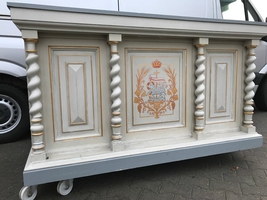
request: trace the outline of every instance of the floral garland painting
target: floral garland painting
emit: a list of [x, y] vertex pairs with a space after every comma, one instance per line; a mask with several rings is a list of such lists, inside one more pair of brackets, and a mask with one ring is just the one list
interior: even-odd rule
[[[163, 67], [161, 61], [156, 60], [151, 63], [152, 67], [145, 66], [141, 67], [137, 70], [136, 79], [136, 89], [134, 93], [135, 94], [134, 99], [134, 103], [137, 104], [137, 109], [140, 114], [145, 112], [152, 116], [153, 116], [157, 119], [168, 111], [174, 111], [176, 104], [178, 100], [178, 91], [176, 87], [176, 76], [175, 69], [169, 66]], [[161, 76], [164, 72], [166, 76]]]

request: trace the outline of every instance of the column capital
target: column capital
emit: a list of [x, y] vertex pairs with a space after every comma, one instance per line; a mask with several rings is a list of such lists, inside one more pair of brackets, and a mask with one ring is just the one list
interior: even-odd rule
[[256, 48], [259, 44], [259, 40], [248, 40], [245, 42], [245, 46], [248, 48]]
[[25, 40], [32, 40], [32, 42], [37, 41], [38, 37], [38, 33], [37, 30], [21, 30], [22, 34], [22, 38]]
[[108, 42], [111, 43], [115, 43], [113, 42], [118, 43], [122, 41], [122, 35], [120, 34], [109, 34], [108, 37]]
[[194, 45], [198, 47], [204, 46], [209, 44], [209, 38], [198, 38], [194, 40]]

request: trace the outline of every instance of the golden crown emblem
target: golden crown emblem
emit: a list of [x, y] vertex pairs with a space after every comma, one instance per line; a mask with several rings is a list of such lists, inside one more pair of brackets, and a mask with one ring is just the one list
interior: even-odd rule
[[152, 62], [152, 67], [155, 68], [160, 68], [162, 64], [160, 61], [156, 60]]

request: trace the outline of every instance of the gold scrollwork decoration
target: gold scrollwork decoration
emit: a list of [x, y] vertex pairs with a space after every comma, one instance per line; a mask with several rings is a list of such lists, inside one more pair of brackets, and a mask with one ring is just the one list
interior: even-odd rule
[[[144, 66], [137, 70], [136, 79], [136, 89], [134, 93], [134, 103], [137, 104], [137, 109], [140, 114], [145, 112], [152, 116], [154, 116], [157, 120], [162, 115], [168, 111], [173, 111], [176, 106], [176, 102], [178, 99], [178, 91], [176, 87], [176, 76], [175, 69], [169, 66], [165, 67], [161, 71], [158, 71], [161, 66], [157, 60], [152, 63], [152, 68]], [[161, 72], [165, 73], [165, 77], [158, 77]], [[154, 73], [150, 70], [154, 68]]]

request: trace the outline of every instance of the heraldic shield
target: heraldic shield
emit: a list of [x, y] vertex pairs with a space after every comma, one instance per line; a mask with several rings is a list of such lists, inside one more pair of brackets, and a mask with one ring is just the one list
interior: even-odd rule
[[[152, 64], [152, 69], [147, 67], [143, 67], [140, 69], [138, 69], [136, 90], [134, 94], [136, 95], [134, 99], [134, 103], [138, 104], [137, 109], [140, 114], [146, 112], [150, 115], [155, 117], [157, 119], [162, 115], [167, 114], [169, 110], [173, 114], [178, 98], [178, 91], [176, 87], [176, 76], [175, 69], [169, 66], [164, 68], [160, 70], [162, 63], [158, 60], [156, 60], [150, 64]], [[161, 77], [162, 71], [168, 76], [167, 81], [165, 77]], [[149, 81], [145, 81], [145, 76], [149, 76]]]
[[183, 52], [153, 53], [144, 53], [143, 56], [137, 55], [133, 55], [130, 57], [131, 75], [131, 89], [133, 118], [132, 122], [133, 127], [145, 124], [153, 124], [158, 127], [160, 123], [179, 122], [176, 124], [182, 125], [183, 105], [184, 101], [182, 92], [184, 87], [184, 78], [183, 74], [184, 70], [184, 63]]

